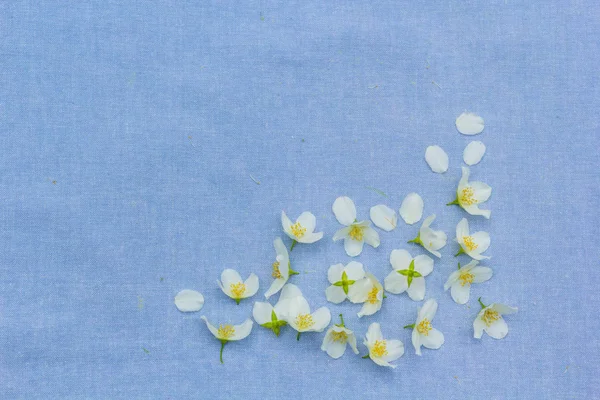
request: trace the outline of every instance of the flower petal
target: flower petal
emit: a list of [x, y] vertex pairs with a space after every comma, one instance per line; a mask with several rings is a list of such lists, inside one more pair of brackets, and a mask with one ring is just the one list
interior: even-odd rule
[[229, 289], [230, 285], [243, 282], [242, 278], [238, 272], [232, 269], [226, 269], [222, 272], [221, 277], [221, 282], [223, 286], [225, 289]]
[[384, 280], [385, 290], [393, 294], [398, 294], [402, 293], [408, 289], [408, 285], [406, 277], [400, 274], [394, 269]]
[[468, 302], [470, 295], [470, 287], [471, 285], [467, 283], [463, 286], [460, 282], [456, 281], [451, 287], [451, 295], [454, 301], [458, 304], [465, 304]]
[[306, 228], [306, 232], [308, 233], [312, 233], [315, 229], [316, 225], [316, 218], [311, 212], [305, 211], [300, 215], [296, 221], [302, 225], [302, 227]]
[[234, 325], [234, 334], [231, 338], [227, 339], [233, 341], [241, 340], [247, 337], [250, 333], [252, 329], [253, 323], [254, 322], [250, 319], [246, 319], [242, 324], [238, 325]]
[[341, 196], [336, 199], [333, 204], [332, 209], [339, 223], [347, 226], [353, 223], [356, 219], [356, 209], [354, 203], [350, 198], [345, 196]]
[[290, 318], [290, 325], [294, 326], [294, 330], [296, 328], [294, 319], [300, 314], [310, 314], [310, 307], [307, 301], [304, 297], [296, 297], [289, 299], [288, 313], [288, 317]]
[[519, 308], [513, 307], [498, 303], [493, 304], [489, 307], [504, 315], [517, 313]]
[[347, 238], [351, 229], [351, 227], [346, 227], [342, 228], [337, 231], [336, 232], [333, 237], [333, 241], [336, 241]]
[[363, 266], [364, 265], [360, 263], [355, 261], [350, 261], [346, 266], [344, 269], [347, 275], [347, 279], [357, 281], [365, 277], [365, 272]]
[[484, 121], [481, 117], [474, 113], [465, 112], [458, 116], [455, 123], [457, 129], [461, 134], [468, 135], [473, 135], [478, 134], [482, 132], [484, 128]]
[[429, 275], [433, 271], [434, 263], [433, 259], [426, 255], [419, 255], [414, 258], [414, 269], [422, 275], [425, 276]]
[[355, 354], [359, 354], [359, 350], [357, 348], [357, 341], [356, 337], [353, 333], [348, 335], [348, 345], [349, 343], [352, 349]]
[[421, 350], [421, 337], [423, 336], [418, 333], [417, 329], [413, 329], [412, 331], [411, 338], [412, 343], [414, 348], [415, 348], [415, 353], [420, 356], [422, 355]]
[[444, 291], [446, 291], [458, 280], [460, 275], [460, 271], [458, 270], [456, 270], [451, 273], [446, 282], [444, 285]]
[[177, 309], [182, 312], [194, 312], [199, 311], [203, 307], [204, 303], [204, 298], [202, 294], [194, 290], [184, 289], [177, 294], [174, 299]]
[[404, 344], [399, 340], [394, 339], [390, 340], [386, 340], [388, 354], [382, 357], [385, 361], [389, 362], [394, 361], [401, 357], [404, 353]]
[[374, 314], [380, 310], [382, 306], [382, 302], [379, 301], [373, 304], [368, 302], [364, 303], [362, 308], [361, 309], [357, 314], [358, 317], [373, 315]]
[[481, 312], [480, 312], [473, 322], [474, 334], [474, 338], [481, 339], [484, 330], [486, 326], [484, 322], [482, 320], [480, 316], [481, 316]]
[[287, 279], [283, 279], [279, 278], [274, 280], [271, 285], [267, 291], [264, 295], [266, 299], [267, 299], [278, 292], [285, 284]]
[[466, 164], [470, 166], [478, 164], [481, 160], [484, 155], [486, 150], [486, 146], [480, 141], [471, 141], [465, 148], [463, 154], [463, 160]]
[[461, 243], [463, 237], [468, 236], [469, 236], [469, 226], [468, 221], [465, 217], [457, 224], [456, 229], [456, 237], [458, 242]]
[[347, 296], [342, 287], [332, 285], [326, 288], [326, 297], [329, 302], [336, 304], [342, 303], [345, 299], [346, 301]]
[[259, 281], [258, 276], [253, 273], [251, 273], [247, 280], [243, 283], [246, 285], [246, 289], [243, 295], [243, 298], [246, 298], [254, 296], [257, 292], [259, 288]]
[[207, 320], [206, 316], [202, 316], [199, 318], [205, 322], [207, 327], [212, 334], [217, 338], [219, 338], [218, 334], [218, 330], [216, 327], [209, 323], [208, 318]]
[[383, 338], [381, 328], [379, 323], [373, 322], [375, 323], [371, 323], [366, 334], [366, 338], [368, 343], [370, 344], [374, 344], [376, 340], [382, 340]]
[[336, 359], [340, 358], [344, 353], [346, 349], [347, 343], [339, 341], [332, 340], [330, 335], [326, 335], [324, 339], [323, 343], [321, 347], [322, 350], [327, 352], [328, 355], [333, 358]]
[[480, 254], [484, 252], [489, 248], [490, 244], [490, 237], [489, 233], [482, 231], [481, 231], [474, 233], [472, 236], [474, 241], [477, 245], [478, 246], [476, 250], [477, 253]]
[[284, 211], [282, 209], [281, 217], [282, 227], [284, 231], [290, 238], [294, 239], [295, 237], [291, 229], [292, 222], [291, 221]]
[[289, 254], [286, 247], [283, 242], [281, 238], [277, 237], [274, 241], [273, 244], [277, 255], [283, 256], [289, 260]]
[[267, 302], [255, 302], [252, 311], [254, 320], [260, 325], [264, 324], [271, 321], [271, 317], [274, 310], [273, 306]]
[[449, 162], [448, 156], [444, 150], [436, 145], [427, 147], [425, 154], [426, 161], [433, 172], [440, 173], [444, 173], [447, 171]]
[[314, 243], [320, 240], [323, 236], [323, 232], [314, 233], [315, 232], [308, 234], [309, 233], [306, 234], [301, 238], [296, 239], [298, 242], [308, 244]]
[[488, 335], [495, 339], [501, 339], [505, 337], [508, 333], [508, 325], [501, 316], [499, 319], [495, 321], [489, 326], [485, 326], [484, 329]]
[[405, 223], [412, 225], [420, 220], [422, 216], [424, 205], [423, 201], [420, 195], [416, 193], [409, 193], [404, 199], [399, 210], [401, 216]]
[[432, 321], [433, 320], [435, 316], [437, 311], [438, 305], [437, 301], [434, 299], [428, 299], [419, 310], [418, 315], [418, 322], [419, 322], [426, 318], [430, 321]]
[[426, 289], [425, 286], [425, 279], [421, 277], [414, 277], [411, 284], [408, 288], [407, 291], [408, 296], [414, 301], [420, 301], [424, 299]]
[[347, 255], [352, 257], [357, 256], [362, 252], [364, 241], [357, 241], [353, 239], [347, 237], [344, 241], [344, 245]]
[[330, 310], [326, 307], [321, 307], [315, 311], [312, 315], [314, 323], [311, 330], [317, 332], [322, 332], [329, 324], [331, 320], [331, 315]]
[[474, 191], [473, 197], [478, 203], [482, 203], [488, 200], [492, 193], [492, 188], [484, 182], [473, 181], [468, 184]]
[[387, 231], [391, 231], [396, 228], [397, 224], [397, 216], [395, 211], [385, 205], [377, 205], [370, 208], [370, 217], [374, 224], [381, 229]]
[[369, 279], [364, 278], [357, 281], [349, 287], [348, 294], [348, 299], [353, 303], [364, 303], [366, 300], [370, 291], [373, 287], [373, 285]]
[[428, 333], [428, 335], [422, 335], [421, 340], [421, 344], [425, 347], [431, 349], [439, 349], [445, 341], [444, 336], [438, 329], [432, 328]]
[[401, 249], [396, 249], [391, 252], [390, 259], [390, 263], [394, 270], [399, 270], [408, 269], [412, 260], [412, 256], [407, 250]]
[[364, 242], [375, 248], [377, 248], [380, 244], [380, 240], [378, 232], [374, 229], [369, 226], [365, 228], [364, 227], [363, 232]]
[[297, 297], [301, 297], [303, 296], [301, 290], [296, 285], [289, 283], [283, 287], [283, 288], [280, 295], [279, 301], [281, 301], [287, 299], [291, 299]]
[[478, 205], [472, 205], [468, 206], [462, 208], [471, 215], [477, 216], [478, 215], [485, 217], [487, 219], [489, 219], [491, 215], [491, 211], [487, 210], [479, 209]]
[[328, 272], [328, 281], [332, 284], [333, 284], [341, 280], [344, 269], [345, 268], [343, 264], [339, 263], [338, 264], [332, 265], [329, 267]]

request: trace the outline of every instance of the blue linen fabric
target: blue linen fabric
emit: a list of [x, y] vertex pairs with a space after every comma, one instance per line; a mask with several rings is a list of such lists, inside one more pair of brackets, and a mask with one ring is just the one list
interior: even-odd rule
[[[598, 234], [600, 194], [599, 121], [600, 6], [593, 1], [421, 1], [417, 2], [227, 1], [44, 1], [0, 2], [0, 398], [9, 399], [361, 398], [454, 399], [578, 399], [598, 397], [600, 390]], [[427, 282], [426, 298], [437, 298], [440, 307], [433, 324], [445, 334], [446, 344], [417, 357], [404, 326], [414, 321], [418, 305], [405, 295], [388, 295], [379, 314], [357, 319], [358, 305], [326, 303], [327, 267], [352, 260], [330, 239], [339, 226], [330, 208], [337, 195], [354, 198], [360, 219], [367, 219], [370, 206], [385, 204], [397, 210], [406, 193], [419, 192], [425, 201], [425, 215], [437, 214], [434, 226], [447, 232], [450, 239]], [[333, 360], [319, 349], [323, 334], [304, 334], [298, 343], [289, 327], [278, 337], [256, 325], [247, 340], [225, 346], [223, 366], [219, 362], [219, 344], [198, 317], [205, 315], [213, 322], [243, 322], [271, 282], [272, 240], [281, 235], [280, 210], [294, 218], [309, 209], [326, 237], [314, 245], [297, 245], [290, 256], [299, 275], [292, 278], [315, 308], [328, 305], [336, 322], [339, 312], [359, 337], [361, 355], [367, 352], [361, 341], [370, 323], [380, 321], [384, 335], [404, 341], [406, 351], [395, 370], [382, 368], [347, 351], [342, 359]], [[442, 287], [447, 277], [466, 256], [455, 257], [454, 227], [466, 214], [457, 207], [446, 207], [459, 180], [463, 147], [472, 140], [483, 140], [488, 150], [482, 162], [472, 168], [472, 178], [492, 185], [492, 218], [468, 217], [473, 230], [490, 231], [493, 279], [474, 288], [467, 306], [456, 305]], [[381, 280], [390, 272], [389, 253], [399, 247], [421, 255], [425, 250], [406, 243], [419, 229], [401, 222], [394, 232], [381, 232], [381, 247], [367, 247], [357, 259]], [[473, 339], [472, 325], [480, 295], [485, 303], [500, 302], [519, 307], [519, 313], [506, 318], [511, 331], [504, 340]], [[261, 288], [257, 296], [238, 305], [219, 291], [216, 281], [225, 267], [259, 275]], [[174, 295], [184, 287], [201, 291], [207, 300], [201, 313], [182, 314], [173, 306]], [[477, 137], [461, 136], [454, 127], [455, 118], [466, 109], [484, 116], [487, 128]], [[431, 173], [423, 158], [426, 146], [443, 146], [450, 158], [450, 169], [443, 175]]]

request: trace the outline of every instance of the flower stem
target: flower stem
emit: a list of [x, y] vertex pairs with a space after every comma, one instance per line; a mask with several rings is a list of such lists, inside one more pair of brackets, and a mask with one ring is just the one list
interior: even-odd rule
[[297, 339], [298, 342], [300, 339], [301, 332], [298, 332], [297, 335], [296, 339]]
[[447, 206], [454, 205], [459, 205], [458, 199], [458, 195], [453, 201], [446, 204]]
[[344, 319], [343, 318], [343, 314], [339, 314], [340, 320], [341, 318], [341, 323], [340, 325], [341, 327], [345, 327]]
[[480, 296], [478, 299], [479, 304], [480, 304], [482, 309], [487, 307], [482, 303], [481, 298]]
[[289, 269], [289, 274], [290, 276], [294, 275], [298, 275], [300, 273], [290, 268]]
[[461, 266], [460, 261], [458, 264], [458, 270], [460, 270]]
[[459, 246], [459, 250], [458, 251], [454, 256], [456, 257], [460, 255], [461, 254], [465, 254], [465, 252], [463, 248], [461, 247], [463, 246]]
[[407, 243], [413, 243], [417, 244], [422, 245], [422, 242], [420, 238], [420, 231], [419, 234], [413, 239], [408, 241]]
[[223, 361], [223, 351], [226, 341], [221, 341], [220, 356], [220, 361], [223, 365], [224, 362]]
[[369, 358], [369, 354], [364, 355], [366, 356], [362, 356], [363, 359], [365, 359]]
[[290, 252], [291, 252], [297, 243], [297, 241], [295, 240], [293, 240], [290, 248]]
[[409, 324], [411, 325], [407, 325], [402, 328], [406, 329], [414, 329], [415, 325], [416, 324]]

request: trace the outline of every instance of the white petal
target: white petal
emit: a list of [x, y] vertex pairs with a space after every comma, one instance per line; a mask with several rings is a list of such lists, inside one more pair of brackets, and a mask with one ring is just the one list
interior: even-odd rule
[[391, 231], [396, 228], [397, 224], [397, 216], [395, 211], [385, 205], [377, 205], [370, 208], [370, 217], [374, 224], [381, 229], [387, 231]]
[[419, 322], [425, 318], [431, 321], [433, 320], [436, 314], [438, 306], [437, 301], [434, 299], [428, 299], [423, 305], [420, 309], [418, 313], [418, 320]]
[[471, 270], [471, 272], [474, 276], [473, 281], [473, 283], [480, 283], [484, 282], [488, 280], [492, 277], [493, 273], [492, 269], [487, 267], [476, 267]]
[[244, 291], [243, 298], [246, 298], [254, 296], [257, 292], [259, 288], [259, 280], [257, 276], [253, 273], [251, 273], [249, 277], [244, 283], [246, 286], [246, 290]]
[[345, 342], [335, 341], [331, 339], [329, 335], [326, 335], [323, 342], [321, 349], [327, 352], [328, 355], [333, 358], [336, 359], [340, 358], [345, 352], [347, 343]]
[[320, 240], [323, 236], [323, 232], [313, 233], [315, 232], [311, 233], [307, 233], [301, 238], [296, 239], [298, 242], [308, 244], [314, 243]]
[[394, 361], [401, 357], [404, 353], [404, 344], [399, 340], [394, 339], [390, 340], [387, 340], [387, 348], [388, 354], [382, 357], [385, 361], [389, 362]]
[[452, 272], [444, 285], [444, 291], [446, 291], [458, 280], [460, 275], [460, 271], [459, 270], [455, 270], [457, 271]]
[[490, 244], [490, 238], [489, 233], [482, 231], [481, 231], [474, 233], [472, 236], [474, 241], [478, 246], [475, 250], [477, 254], [480, 254], [484, 252], [489, 248]]
[[436, 145], [427, 147], [425, 154], [425, 158], [429, 166], [433, 172], [440, 173], [444, 173], [447, 171], [449, 162], [448, 156], [444, 150]]
[[511, 307], [503, 304], [497, 303], [493, 303], [495, 304], [490, 305], [490, 307], [498, 312], [503, 315], [509, 314], [513, 314], [518, 312], [518, 308], [515, 307]]
[[307, 301], [304, 297], [294, 297], [296, 298], [289, 299], [287, 315], [289, 324], [296, 330], [298, 331], [295, 319], [298, 315], [303, 314], [310, 314], [310, 307]]
[[204, 298], [202, 294], [194, 290], [184, 289], [178, 293], [175, 297], [175, 304], [179, 311], [184, 312], [192, 312], [199, 311], [203, 307], [204, 303]]
[[420, 220], [422, 216], [424, 205], [423, 201], [420, 195], [416, 193], [409, 193], [404, 199], [399, 210], [401, 216], [405, 223], [412, 225]]
[[411, 284], [408, 288], [407, 291], [408, 296], [414, 301], [420, 301], [424, 299], [426, 289], [425, 286], [425, 279], [421, 277], [414, 277]]
[[358, 317], [373, 315], [374, 314], [380, 310], [382, 306], [382, 302], [379, 301], [373, 304], [366, 301], [361, 309], [357, 314]]
[[374, 357], [370, 355], [371, 360], [378, 365], [386, 367], [394, 368], [398, 367], [395, 365], [393, 365], [389, 363], [382, 358], [376, 357]]
[[264, 295], [266, 299], [267, 299], [278, 292], [285, 285], [286, 281], [285, 279], [275, 279], [267, 291]]
[[234, 325], [234, 334], [229, 340], [235, 341], [244, 339], [245, 338], [249, 335], [252, 329], [253, 323], [251, 319], [246, 319], [242, 324], [238, 325]]
[[387, 291], [394, 294], [398, 294], [402, 293], [408, 289], [408, 285], [406, 277], [400, 274], [395, 270], [394, 270], [384, 279], [385, 289]]
[[484, 329], [486, 326], [484, 322], [482, 320], [480, 316], [481, 316], [481, 312], [480, 312], [473, 322], [474, 334], [474, 338], [481, 339]]
[[365, 272], [363, 266], [364, 265], [360, 263], [355, 261], [350, 261], [344, 269], [345, 273], [346, 272], [348, 280], [352, 280], [356, 281], [361, 279], [365, 277]]
[[345, 299], [346, 301], [347, 296], [342, 288], [342, 287], [332, 285], [326, 288], [326, 297], [328, 301], [337, 304], [342, 303]]
[[305, 211], [300, 215], [296, 221], [297, 222], [305, 228], [307, 233], [311, 233], [315, 230], [316, 224], [316, 218], [311, 212]]
[[366, 334], [366, 338], [368, 343], [370, 344], [374, 344], [376, 340], [382, 340], [383, 338], [381, 328], [379, 323], [371, 323]]
[[255, 302], [253, 307], [252, 314], [253, 312], [253, 317], [258, 324], [261, 325], [271, 321], [272, 313], [274, 309], [270, 303], [266, 302]]
[[364, 303], [368, 297], [368, 293], [372, 290], [373, 286], [372, 282], [368, 278], [364, 278], [357, 281], [349, 287], [348, 294], [348, 299], [353, 303]]
[[347, 255], [352, 257], [357, 256], [362, 252], [364, 241], [357, 241], [353, 239], [347, 237], [344, 241], [344, 245]]
[[356, 337], [353, 333], [348, 335], [348, 345], [349, 343], [352, 349], [355, 354], [359, 354], [359, 350], [357, 348], [357, 341]]
[[239, 273], [236, 271], [232, 269], [226, 269], [222, 272], [221, 277], [221, 282], [225, 290], [229, 290], [230, 285], [233, 284], [242, 283], [243, 281]]
[[364, 241], [371, 246], [375, 248], [377, 248], [380, 244], [380, 240], [378, 232], [369, 226], [363, 229], [363, 233]]
[[432, 258], [426, 255], [420, 255], [414, 258], [414, 269], [422, 275], [425, 276], [429, 275], [433, 270], [434, 262]]
[[422, 336], [418, 333], [417, 329], [413, 329], [412, 331], [411, 338], [412, 343], [414, 348], [415, 348], [415, 353], [420, 356], [422, 355], [421, 350], [421, 338]]
[[465, 304], [468, 302], [470, 295], [470, 287], [471, 285], [467, 283], [464, 286], [458, 281], [451, 286], [451, 295], [454, 301], [458, 304]]
[[331, 315], [330, 310], [326, 307], [321, 307], [315, 311], [312, 315], [314, 324], [310, 330], [317, 332], [322, 332], [329, 324], [331, 320]]
[[469, 226], [468, 221], [465, 217], [457, 224], [456, 229], [456, 237], [458, 242], [461, 243], [462, 238], [465, 236], [469, 236]]
[[479, 209], [478, 205], [471, 205], [469, 206], [463, 207], [464, 210], [471, 215], [475, 215], [475, 216], [479, 215], [484, 217], [487, 219], [489, 219], [491, 215], [491, 211], [487, 210]]
[[341, 196], [336, 199], [333, 204], [332, 209], [339, 223], [347, 226], [352, 224], [356, 219], [356, 210], [355, 206], [353, 202], [350, 198], [345, 196]]
[[277, 255], [280, 255], [288, 259], [289, 259], [289, 255], [287, 249], [282, 240], [282, 239], [278, 237], [274, 240], [273, 244]]
[[422, 228], [430, 227], [430, 225], [434, 222], [436, 218], [436, 214], [432, 214], [425, 219], [422, 224], [421, 227]]
[[200, 318], [206, 323], [207, 327], [212, 334], [217, 338], [219, 338], [218, 333], [218, 331], [216, 327], [209, 323], [208, 318], [207, 320], [206, 316], [201, 316]]
[[333, 241], [336, 241], [347, 238], [351, 229], [351, 227], [344, 227], [337, 231], [336, 232], [333, 237]]
[[408, 269], [412, 260], [411, 254], [407, 251], [403, 249], [396, 249], [391, 252], [390, 258], [390, 262], [394, 270], [399, 270]]
[[284, 231], [290, 238], [294, 239], [295, 237], [291, 229], [292, 222], [291, 221], [287, 216], [283, 210], [282, 209], [281, 217], [282, 227]]
[[464, 112], [456, 118], [456, 127], [458, 131], [462, 134], [467, 135], [473, 135], [478, 134], [482, 132], [484, 128], [484, 121], [481, 117], [474, 113]]
[[499, 319], [493, 322], [490, 326], [486, 326], [484, 329], [488, 335], [495, 339], [501, 339], [505, 337], [508, 333], [508, 326], [501, 316]]
[[463, 154], [463, 159], [465, 163], [470, 166], [478, 164], [481, 160], [484, 155], [486, 150], [486, 146], [480, 141], [471, 141], [465, 148]]
[[283, 288], [281, 292], [279, 301], [286, 299], [291, 299], [297, 297], [301, 297], [303, 296], [301, 290], [296, 285], [289, 283], [283, 287]]
[[474, 190], [473, 198], [477, 200], [479, 204], [484, 202], [488, 200], [492, 193], [492, 189], [487, 183], [477, 181], [473, 181], [468, 184]]
[[343, 264], [339, 263], [334, 265], [333, 266], [332, 264], [328, 270], [328, 279], [331, 284], [333, 284], [341, 280], [344, 269], [345, 268]]
[[438, 329], [432, 328], [428, 333], [428, 335], [422, 335], [421, 340], [421, 344], [425, 347], [431, 349], [439, 349], [444, 342], [444, 336]]

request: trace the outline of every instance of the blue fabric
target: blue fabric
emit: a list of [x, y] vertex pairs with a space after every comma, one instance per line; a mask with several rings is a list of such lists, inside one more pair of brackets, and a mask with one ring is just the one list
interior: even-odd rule
[[[599, 118], [600, 8], [593, 1], [427, 1], [411, 2], [131, 1], [33, 1], [0, 3], [0, 398], [182, 399], [187, 398], [342, 398], [479, 399], [594, 398], [600, 391], [598, 234], [600, 194]], [[456, 207], [446, 207], [459, 178], [463, 147], [473, 138], [457, 134], [453, 120], [466, 109], [484, 116], [487, 128], [479, 137], [489, 148], [481, 164], [472, 168], [473, 178], [492, 185], [491, 220], [470, 216], [471, 227], [491, 232], [492, 280], [473, 287], [470, 306], [457, 306], [441, 286], [456, 266], [456, 244], [451, 239], [427, 281], [427, 295], [440, 303], [434, 323], [447, 337], [442, 349], [415, 356], [405, 325], [413, 322], [418, 304], [403, 295], [389, 295], [378, 315], [357, 319], [358, 305], [325, 303], [326, 268], [351, 260], [331, 237], [339, 226], [330, 209], [339, 194], [354, 198], [360, 218], [368, 218], [369, 207], [382, 203], [397, 210], [405, 194], [416, 190], [425, 200], [425, 215], [437, 213], [436, 225], [453, 239], [455, 225], [466, 214]], [[322, 334], [305, 334], [298, 343], [291, 328], [278, 337], [258, 326], [245, 341], [226, 345], [223, 366], [218, 361], [219, 345], [198, 318], [204, 313], [212, 322], [242, 322], [271, 282], [272, 240], [282, 234], [279, 218], [282, 209], [294, 218], [305, 210], [313, 211], [326, 238], [314, 245], [297, 245], [292, 254], [293, 267], [302, 273], [291, 280], [301, 287], [313, 308], [327, 304], [335, 317], [343, 311], [348, 326], [362, 338], [370, 322], [379, 321], [386, 336], [403, 340], [407, 349], [396, 370], [382, 368], [349, 352], [335, 361], [319, 350]], [[424, 252], [406, 241], [415, 237], [418, 228], [400, 223], [395, 232], [382, 232], [380, 248], [367, 247], [357, 259], [382, 280], [388, 273], [390, 250], [404, 247], [414, 255]], [[472, 325], [479, 295], [485, 303], [500, 302], [519, 307], [519, 313], [506, 318], [511, 331], [504, 340], [472, 339]], [[228, 267], [260, 276], [260, 294], [238, 306], [220, 292], [215, 279]], [[183, 315], [173, 306], [173, 296], [184, 287], [201, 291], [207, 300], [201, 313]], [[442, 176], [431, 172], [423, 159], [426, 146], [439, 143], [450, 155], [450, 170]]]

